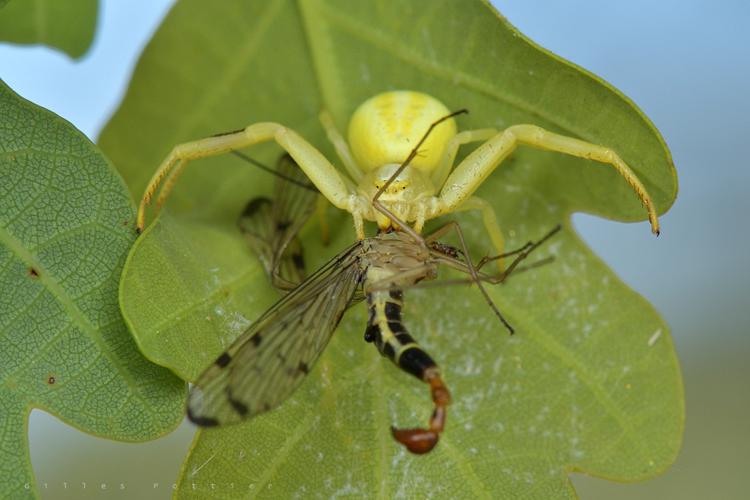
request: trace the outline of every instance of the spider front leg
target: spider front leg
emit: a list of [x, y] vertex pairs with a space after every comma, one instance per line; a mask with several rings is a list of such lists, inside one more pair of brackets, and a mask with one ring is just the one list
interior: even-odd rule
[[[294, 131], [277, 123], [263, 122], [251, 125], [239, 131], [181, 144], [175, 147], [163, 162], [151, 179], [140, 202], [136, 227], [138, 232], [142, 231], [145, 224], [145, 211], [162, 182], [166, 179], [159, 197], [160, 204], [165, 200], [174, 185], [177, 178], [190, 160], [215, 156], [256, 144], [273, 140], [288, 152], [320, 192], [336, 207], [351, 212], [355, 211], [352, 203], [355, 193], [350, 184], [317, 149]], [[357, 214], [353, 214], [358, 235], [364, 236], [361, 221], [357, 222]]]
[[[455, 135], [448, 143], [436, 170], [432, 175], [432, 180], [435, 186], [443, 186], [450, 172], [459, 147], [474, 142], [485, 141], [497, 135], [498, 131], [492, 127], [484, 129], [466, 130]], [[455, 210], [480, 210], [485, 228], [498, 254], [502, 254], [504, 250], [504, 238], [501, 231], [493, 208], [487, 201], [477, 197], [471, 197]], [[504, 265], [502, 260], [497, 260], [497, 265], [500, 271], [503, 271]]]
[[432, 181], [435, 186], [442, 186], [450, 173], [457, 153], [460, 146], [474, 142], [486, 141], [497, 134], [497, 130], [492, 128], [480, 129], [462, 131], [453, 136], [447, 144], [440, 161], [432, 176]]
[[610, 164], [634, 190], [646, 209], [653, 233], [659, 235], [658, 218], [650, 196], [636, 175], [620, 157], [611, 149], [577, 139], [553, 133], [532, 125], [514, 125], [502, 131], [477, 148], [459, 164], [445, 182], [439, 196], [439, 209], [436, 216], [456, 211], [473, 193], [500, 163], [512, 153], [520, 143], [542, 149], [549, 150]]

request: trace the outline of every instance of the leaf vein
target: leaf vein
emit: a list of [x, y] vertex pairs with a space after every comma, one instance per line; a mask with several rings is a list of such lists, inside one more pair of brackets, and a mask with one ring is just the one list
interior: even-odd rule
[[32, 253], [22, 245], [22, 243], [4, 229], [0, 226], [0, 242], [18, 256], [20, 260], [40, 271], [40, 279], [67, 313], [82, 333], [86, 335], [97, 344], [102, 353], [106, 356], [110, 363], [133, 391], [137, 391], [136, 396], [151, 415], [155, 415], [148, 404], [144, 395], [140, 393], [139, 388], [132, 374], [127, 371], [116, 357], [105, 341], [100, 330], [93, 325], [64, 289], [52, 278], [52, 273], [47, 271], [36, 259]]

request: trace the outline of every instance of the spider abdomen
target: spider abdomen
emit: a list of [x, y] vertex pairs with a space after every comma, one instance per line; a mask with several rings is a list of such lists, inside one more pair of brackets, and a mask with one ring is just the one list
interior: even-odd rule
[[[368, 172], [387, 164], [400, 164], [409, 154], [432, 124], [450, 113], [446, 106], [436, 99], [426, 94], [412, 91], [392, 91], [379, 94], [367, 100], [356, 109], [349, 124], [349, 144], [356, 163], [363, 171]], [[456, 122], [451, 118], [433, 130], [420, 148], [418, 154], [410, 161], [410, 166], [427, 173], [433, 171], [439, 164], [448, 141], [457, 134]]]

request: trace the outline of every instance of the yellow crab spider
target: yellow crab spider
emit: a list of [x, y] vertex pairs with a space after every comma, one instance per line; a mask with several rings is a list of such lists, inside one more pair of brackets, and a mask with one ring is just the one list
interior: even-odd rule
[[[331, 118], [326, 112], [321, 113], [320, 119], [344, 166], [348, 176], [339, 171], [313, 146], [293, 130], [278, 123], [263, 122], [250, 125], [239, 131], [177, 145], [162, 163], [148, 184], [140, 204], [137, 219], [137, 230], [143, 230], [145, 220], [145, 210], [162, 181], [166, 180], [156, 204], [161, 206], [188, 161], [220, 154], [273, 140], [288, 152], [322, 194], [336, 207], [352, 213], [357, 239], [365, 239], [364, 220], [375, 221], [381, 230], [397, 227], [400, 222], [414, 225], [403, 229], [420, 233], [426, 221], [456, 211], [473, 209], [481, 211], [485, 227], [499, 254], [503, 252], [503, 237], [490, 204], [472, 194], [494, 170], [520, 144], [598, 161], [612, 166], [634, 190], [647, 211], [653, 234], [659, 234], [657, 214], [647, 191], [636, 175], [614, 151], [605, 147], [554, 133], [533, 125], [514, 125], [500, 131], [490, 128], [457, 132], [456, 122], [442, 103], [429, 95], [412, 91], [391, 91], [374, 96], [359, 106], [350, 120], [348, 144], [335, 127]], [[466, 143], [484, 141], [459, 164], [452, 168], [458, 147]], [[418, 144], [419, 148], [408, 163], [404, 161]], [[442, 120], [427, 136], [425, 132]]]

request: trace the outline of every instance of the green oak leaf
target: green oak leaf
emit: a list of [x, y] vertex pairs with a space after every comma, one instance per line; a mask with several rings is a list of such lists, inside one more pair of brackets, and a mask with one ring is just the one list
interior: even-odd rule
[[0, 2], [0, 41], [22, 44], [41, 44], [56, 48], [76, 59], [84, 55], [91, 45], [96, 26], [98, 0], [66, 0], [62, 2], [58, 0], [13, 0], [5, 3]]
[[[554, 254], [554, 262], [520, 275], [489, 292], [518, 331], [510, 338], [476, 291], [460, 287], [406, 291], [405, 324], [440, 364], [454, 396], [446, 432], [431, 455], [410, 456], [389, 437], [389, 425], [424, 425], [431, 409], [427, 388], [399, 371], [362, 340], [367, 313], [361, 305], [349, 311], [325, 353], [302, 387], [281, 408], [234, 428], [199, 431], [181, 474], [178, 496], [203, 496], [212, 491], [228, 497], [354, 494], [372, 496], [530, 497], [551, 498], [576, 496], [566, 475], [574, 470], [626, 482], [653, 477], [671, 464], [680, 446], [684, 418], [681, 376], [667, 327], [647, 303], [618, 280], [575, 235], [568, 220], [574, 210], [622, 220], [643, 220], [645, 213], [625, 182], [606, 166], [552, 153], [522, 149], [490, 176], [478, 193], [495, 207], [510, 247], [538, 237], [560, 222], [565, 230], [539, 252], [539, 258]], [[196, 0], [178, 2], [143, 55], [122, 106], [103, 133], [100, 143], [122, 171], [134, 196], [139, 196], [157, 165], [175, 144], [270, 119], [296, 128], [331, 159], [335, 158], [316, 117], [322, 107], [329, 109], [342, 130], [358, 103], [383, 90], [403, 88], [429, 92], [453, 109], [468, 108], [471, 114], [457, 118], [460, 128], [504, 127], [516, 123], [531, 123], [614, 148], [636, 170], [662, 213], [675, 201], [676, 180], [671, 158], [659, 134], [633, 103], [605, 83], [529, 42], [484, 2], [348, 2], [344, 0], [279, 1], [263, 3], [223, 2], [206, 17], [203, 5]], [[248, 198], [272, 192], [269, 176], [229, 155], [193, 163], [180, 179], [163, 216], [156, 220], [131, 250], [121, 284], [121, 309], [146, 356], [191, 380], [276, 297], [233, 224]], [[334, 233], [330, 246], [322, 247], [317, 224], [308, 225], [303, 237], [311, 270], [353, 241], [349, 216], [329, 209]], [[457, 214], [475, 258], [492, 251], [477, 214]], [[281, 152], [274, 144], [250, 149], [252, 156], [272, 164]]]
[[0, 82], [0, 316], [0, 403], [3, 424], [0, 433], [0, 493], [16, 498], [35, 493], [26, 433], [30, 409], [39, 408], [86, 432], [116, 440], [143, 441], [166, 434], [181, 421], [185, 396], [185, 384], [167, 370], [143, 359], [127, 330], [117, 305], [117, 288], [124, 260], [134, 239], [134, 207], [125, 186], [108, 161], [86, 137], [63, 119], [26, 101]]

